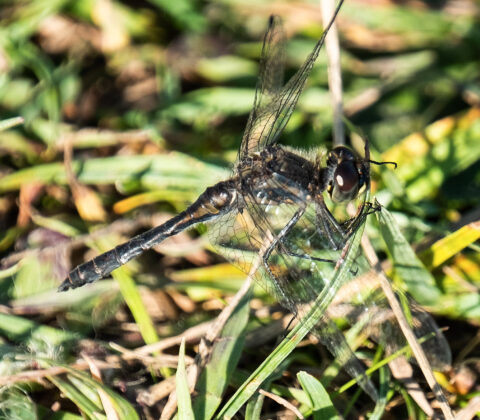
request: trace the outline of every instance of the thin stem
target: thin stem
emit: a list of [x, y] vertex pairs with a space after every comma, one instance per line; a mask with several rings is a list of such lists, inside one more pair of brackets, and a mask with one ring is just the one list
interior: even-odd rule
[[[333, 109], [333, 142], [334, 146], [345, 145], [345, 134], [343, 120], [344, 111], [343, 110], [343, 94], [340, 58], [340, 52], [337, 27], [335, 21], [330, 29], [325, 41], [326, 50], [328, 62], [328, 71], [329, 89], [331, 94]], [[322, 13], [322, 19], [325, 26], [329, 23], [335, 9], [335, 0], [321, 0], [320, 2]]]

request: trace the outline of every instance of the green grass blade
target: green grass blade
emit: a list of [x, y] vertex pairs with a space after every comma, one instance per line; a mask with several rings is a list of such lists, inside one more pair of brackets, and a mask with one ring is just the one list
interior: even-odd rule
[[[86, 184], [101, 185], [109, 184], [122, 186], [125, 191], [136, 189], [140, 186], [146, 189], [166, 189], [190, 192], [192, 201], [204, 188], [217, 182], [228, 174], [226, 170], [215, 165], [205, 163], [199, 160], [180, 153], [172, 152], [168, 154], [156, 155], [119, 156], [106, 158], [90, 159], [84, 162], [78, 161], [72, 162], [72, 169], [77, 176], [79, 182]], [[20, 170], [0, 178], [0, 193], [18, 190], [24, 185], [34, 182], [40, 182], [47, 185], [52, 184], [67, 185], [67, 178], [63, 162], [39, 165]], [[201, 178], [197, 175], [201, 173]]]
[[390, 387], [390, 373], [389, 369], [385, 366], [384, 366], [379, 369], [380, 377], [379, 398], [377, 402], [374, 410], [369, 418], [371, 420], [381, 420], [385, 411], [387, 400], [387, 394]]
[[99, 414], [102, 409], [98, 404], [90, 399], [85, 395], [75, 386], [69, 381], [56, 376], [47, 377], [62, 393], [64, 397], [70, 399], [78, 408], [81, 412], [89, 418], [102, 418], [106, 419], [106, 416]]
[[418, 258], [408, 242], [401, 232], [394, 218], [389, 211], [383, 208], [376, 214], [379, 224], [381, 233], [393, 262], [393, 267], [395, 275], [402, 279], [408, 290], [412, 295], [420, 304], [429, 305], [434, 304], [439, 298], [441, 294], [437, 286], [433, 277]]
[[302, 370], [296, 375], [302, 387], [310, 398], [314, 419], [318, 420], [325, 419], [329, 419], [336, 420], [340, 418], [326, 390], [321, 383], [317, 379]]
[[157, 334], [152, 320], [142, 300], [136, 284], [132, 277], [127, 272], [123, 267], [122, 267], [112, 272], [112, 277], [116, 280], [120, 288], [121, 293], [131, 312], [146, 344], [151, 344], [159, 340], [159, 338]]
[[7, 119], [0, 121], [0, 132], [7, 130], [18, 125], [23, 124], [24, 120], [23, 117], [18, 116], [20, 117], [15, 117]]
[[176, 376], [176, 388], [178, 404], [178, 419], [183, 420], [192, 420], [195, 418], [193, 412], [188, 383], [185, 366], [185, 339], [182, 339], [179, 352], [179, 358], [177, 371]]
[[[126, 400], [108, 387], [93, 379], [85, 373], [74, 369], [66, 365], [55, 363], [45, 359], [42, 359], [40, 364], [48, 366], [61, 366], [68, 372], [69, 380], [65, 380], [58, 377], [49, 377], [49, 380], [53, 383], [63, 392], [65, 396], [71, 399], [81, 410], [88, 411], [92, 410], [93, 415], [91, 417], [96, 418], [99, 414], [98, 409], [103, 409], [99, 402], [100, 400], [98, 393], [100, 390], [107, 395], [119, 419], [124, 420], [135, 420], [139, 419], [138, 415], [132, 405]], [[81, 387], [77, 386], [81, 383]]]
[[261, 412], [265, 398], [264, 394], [257, 393], [248, 401], [245, 414], [245, 420], [260, 420], [260, 418]]
[[480, 222], [476, 221], [464, 226], [456, 231], [434, 243], [431, 247], [426, 250], [419, 255], [419, 259], [428, 267], [432, 269], [437, 267], [443, 263], [451, 257], [455, 255], [476, 241], [480, 238]]
[[[120, 267], [112, 272], [112, 276], [118, 284], [122, 295], [137, 324], [141, 334], [146, 344], [151, 344], [159, 340], [152, 320], [142, 300], [135, 281], [129, 273], [128, 269], [124, 267]], [[108, 238], [102, 238], [104, 239], [99, 239], [95, 242], [101, 252], [111, 249], [115, 246]]]
[[247, 294], [240, 302], [227, 322], [219, 338], [214, 344], [210, 360], [198, 381], [196, 389], [198, 396], [195, 400], [193, 406], [196, 419], [210, 419], [218, 408], [221, 402], [222, 396], [227, 386], [240, 358], [245, 342], [244, 332], [248, 322], [250, 294]]

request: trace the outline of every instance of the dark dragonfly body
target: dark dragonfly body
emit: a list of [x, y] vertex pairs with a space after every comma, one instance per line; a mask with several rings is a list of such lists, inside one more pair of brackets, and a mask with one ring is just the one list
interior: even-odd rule
[[[302, 66], [286, 85], [282, 87], [284, 60], [284, 36], [281, 21], [276, 17], [272, 17], [263, 44], [260, 71], [253, 108], [250, 114], [232, 177], [206, 189], [195, 202], [182, 212], [165, 223], [133, 238], [127, 242], [75, 268], [60, 286], [58, 290], [63, 291], [96, 281], [108, 275], [114, 270], [169, 237], [202, 222], [214, 221], [223, 215], [237, 211], [243, 212], [244, 207], [250, 204], [254, 206], [260, 196], [262, 201], [269, 200], [270, 205], [313, 198], [323, 203], [322, 193], [328, 189], [333, 198], [353, 198], [362, 184], [368, 184], [369, 171], [365, 164], [352, 164], [356, 159], [350, 151], [343, 147], [338, 149], [338, 154], [332, 151], [325, 168], [304, 157], [277, 144], [279, 137], [292, 113], [331, 26], [341, 6], [341, 1], [324, 33]], [[348, 182], [341, 186], [336, 181], [336, 171], [344, 172]], [[345, 197], [341, 189], [356, 183]], [[256, 204], [256, 216], [261, 218], [261, 212], [257, 209], [264, 204]], [[334, 220], [324, 203], [321, 207], [327, 211], [330, 220]], [[369, 157], [365, 156], [367, 167]], [[287, 193], [292, 187], [295, 191]], [[295, 199], [295, 192], [299, 193]]]
[[[208, 188], [184, 211], [162, 224], [73, 269], [60, 286], [60, 291], [76, 288], [103, 278], [122, 265], [171, 236], [200, 223], [209, 223], [208, 235], [217, 250], [247, 273], [255, 266], [253, 261], [261, 260], [253, 277], [294, 315], [301, 317], [323, 289], [328, 288], [334, 272], [344, 262], [343, 257], [353, 233], [363, 227], [370, 208], [365, 198], [370, 186], [370, 163], [380, 163], [370, 160], [368, 142], [365, 142], [364, 157], [358, 156], [346, 147], [340, 146], [330, 151], [323, 161], [320, 153], [307, 154], [279, 145], [278, 140], [294, 109], [324, 42], [325, 37], [341, 6], [340, 2], [330, 23], [310, 54], [297, 72], [287, 83], [283, 85], [284, 41], [282, 26], [278, 18], [272, 17], [263, 44], [259, 77], [253, 106], [242, 141], [232, 176]], [[359, 383], [372, 398], [378, 397], [375, 388], [365, 374], [365, 370], [348, 345], [343, 335], [326, 313], [313, 331], [336, 357], [338, 362], [354, 377], [360, 378]], [[448, 364], [449, 354], [448, 345], [432, 319], [418, 308], [412, 315], [418, 322], [415, 331], [419, 337], [434, 331], [436, 338], [429, 341], [428, 354], [438, 356], [437, 366]], [[341, 221], [336, 219], [327, 206], [326, 198], [335, 204], [358, 200], [356, 216]], [[393, 351], [404, 345], [399, 328], [391, 327], [385, 346]], [[368, 306], [364, 303], [348, 310], [354, 322], [368, 314]], [[385, 302], [380, 299], [375, 301], [373, 314], [388, 312]], [[359, 267], [352, 267], [349, 271], [354, 275]], [[380, 330], [391, 322], [381, 322]]]
[[[344, 147], [338, 147], [330, 153], [326, 167], [322, 167], [291, 151], [285, 149], [278, 145], [272, 145], [240, 162], [236, 167], [238, 175], [207, 188], [192, 205], [165, 223], [139, 235], [124, 243], [75, 268], [59, 288], [60, 292], [96, 281], [107, 276], [114, 270], [161, 242], [165, 239], [199, 223], [213, 221], [220, 216], [230, 212], [241, 211], [244, 204], [240, 198], [257, 197], [261, 195], [269, 200], [269, 204], [294, 203], [297, 197], [304, 197], [309, 200], [315, 200], [328, 211], [323, 202], [323, 193], [328, 190], [337, 203], [355, 198], [359, 188], [365, 183], [368, 173], [363, 160], [356, 158], [350, 150]], [[285, 190], [262, 186], [269, 180], [278, 178], [295, 189], [294, 193], [286, 194]]]

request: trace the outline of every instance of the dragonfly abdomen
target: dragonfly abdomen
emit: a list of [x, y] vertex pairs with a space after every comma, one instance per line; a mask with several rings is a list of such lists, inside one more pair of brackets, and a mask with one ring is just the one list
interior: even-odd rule
[[88, 283], [94, 282], [108, 275], [114, 270], [166, 239], [198, 223], [210, 220], [231, 210], [236, 195], [234, 189], [234, 181], [227, 180], [206, 189], [193, 204], [185, 210], [161, 225], [153, 228], [112, 249], [82, 264], [71, 271], [59, 287], [58, 291], [65, 291], [69, 289], [80, 287]]

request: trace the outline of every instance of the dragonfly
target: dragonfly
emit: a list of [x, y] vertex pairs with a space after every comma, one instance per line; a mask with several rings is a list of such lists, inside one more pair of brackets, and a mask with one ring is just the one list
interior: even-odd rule
[[[279, 139], [295, 108], [327, 35], [342, 5], [341, 1], [319, 40], [298, 71], [284, 85], [285, 37], [281, 21], [278, 17], [271, 17], [264, 39], [260, 61], [260, 70], [254, 100], [231, 177], [207, 188], [190, 207], [162, 224], [149, 230], [73, 269], [59, 287], [59, 292], [73, 289], [106, 277], [114, 270], [166, 239], [200, 223], [207, 223], [209, 239], [216, 249], [248, 274], [258, 257], [259, 263], [253, 277], [288, 310], [299, 318], [324, 288], [328, 287], [333, 274], [338, 267], [354, 233], [363, 228], [368, 214], [375, 210], [365, 199], [370, 187], [370, 164], [384, 164], [370, 159], [369, 142], [365, 140], [364, 157], [345, 146], [337, 146], [327, 153], [296, 150], [279, 144]], [[342, 364], [349, 374], [360, 379], [360, 385], [372, 398], [377, 399], [377, 392], [372, 382], [365, 376], [363, 367], [330, 317], [326, 313], [313, 331]], [[420, 319], [416, 333], [421, 336], [430, 331], [435, 331], [433, 348], [449, 348], [432, 319], [419, 309], [413, 315]], [[342, 204], [356, 200], [357, 208], [355, 216], [340, 220], [334, 216], [328, 204]], [[361, 265], [360, 258], [349, 270], [353, 278]], [[359, 319], [358, 310], [349, 309], [349, 317]], [[378, 299], [373, 306], [378, 311], [383, 306]]]

